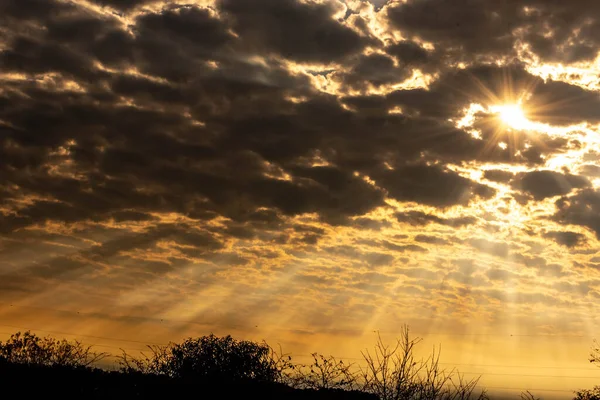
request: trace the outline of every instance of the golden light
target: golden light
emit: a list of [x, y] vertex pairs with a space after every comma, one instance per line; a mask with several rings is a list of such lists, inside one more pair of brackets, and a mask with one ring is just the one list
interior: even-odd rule
[[522, 109], [519, 105], [515, 104], [507, 104], [509, 105], [495, 106], [490, 109], [496, 113], [497, 113], [501, 121], [506, 125], [511, 128], [519, 130], [526, 129], [532, 124], [526, 117]]

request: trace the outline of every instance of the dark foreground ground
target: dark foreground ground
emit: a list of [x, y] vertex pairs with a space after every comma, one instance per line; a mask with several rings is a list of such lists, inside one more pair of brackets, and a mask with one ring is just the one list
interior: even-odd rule
[[112, 372], [96, 369], [57, 367], [45, 367], [3, 363], [0, 367], [0, 398], [37, 399], [113, 399], [117, 400], [146, 399], [249, 399], [334, 400], [377, 400], [376, 396], [360, 392], [352, 392], [337, 390], [304, 390], [294, 389], [282, 384], [239, 383], [215, 382], [194, 383], [178, 381], [161, 376]]

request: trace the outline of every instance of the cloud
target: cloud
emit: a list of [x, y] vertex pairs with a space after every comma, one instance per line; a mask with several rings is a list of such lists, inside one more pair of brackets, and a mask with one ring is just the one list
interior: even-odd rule
[[382, 221], [369, 218], [360, 217], [353, 220], [352, 223], [355, 226], [360, 229], [379, 230], [386, 227], [390, 227], [393, 225], [388, 221]]
[[519, 275], [509, 271], [502, 269], [497, 268], [493, 268], [486, 271], [485, 275], [491, 280], [494, 281], [503, 281], [505, 282], [511, 280], [518, 279]]
[[600, 166], [599, 166], [592, 164], [585, 164], [580, 167], [580, 172], [585, 176], [596, 178], [600, 177]]
[[600, 117], [597, 112], [597, 107], [600, 106], [600, 101], [596, 92], [589, 90], [564, 82], [548, 80], [542, 85], [536, 85], [531, 92], [531, 96], [528, 100], [528, 105], [534, 110], [531, 114], [531, 118], [555, 125], [563, 125], [576, 124], [582, 121], [587, 121], [591, 123], [598, 123]]
[[433, 244], [438, 245], [446, 245], [450, 244], [450, 241], [446, 239], [440, 237], [420, 234], [421, 235], [416, 235], [414, 239], [416, 242]]
[[155, 37], [155, 41], [172, 41], [193, 49], [196, 55], [208, 55], [213, 51], [222, 48], [235, 40], [234, 35], [227, 29], [227, 25], [219, 20], [210, 9], [183, 6], [164, 9], [161, 13], [151, 13], [143, 14], [136, 19], [136, 36], [148, 40]]
[[495, 182], [499, 182], [506, 183], [510, 181], [514, 178], [514, 173], [510, 172], [511, 171], [497, 170], [486, 170], [484, 173], [484, 178]]
[[557, 211], [553, 217], [557, 222], [582, 226], [587, 228], [596, 234], [596, 237], [600, 239], [600, 193], [591, 189], [586, 189], [573, 196], [560, 198], [556, 203]]
[[408, 40], [404, 40], [396, 42], [388, 44], [385, 48], [386, 53], [393, 56], [405, 67], [411, 66], [416, 67], [425, 67], [430, 61], [434, 57], [431, 51], [421, 47], [418, 43]]
[[137, 7], [144, 5], [158, 2], [158, 0], [91, 0], [98, 4], [104, 6], [108, 6], [120, 10], [125, 11], [129, 11]]
[[341, 76], [344, 84], [352, 88], [361, 89], [368, 88], [368, 84], [377, 87], [403, 81], [411, 76], [412, 72], [410, 68], [401, 67], [395, 65], [393, 58], [387, 55], [374, 53], [375, 54], [364, 55], [360, 56], [353, 64], [349, 72]]
[[345, 57], [360, 52], [371, 40], [363, 37], [353, 30], [339, 23], [332, 17], [343, 8], [342, 3], [335, 1], [320, 3], [305, 3], [292, 0], [283, 0], [275, 2], [267, 0], [256, 1], [242, 0], [219, 0], [218, 6], [231, 20], [233, 29], [245, 38], [244, 42], [254, 50], [272, 52], [292, 60], [302, 62], [321, 62], [326, 63], [343, 61]]
[[585, 236], [579, 233], [574, 232], [562, 231], [550, 231], [543, 235], [553, 240], [557, 243], [564, 246], [569, 247], [574, 247], [586, 242], [585, 241]]
[[395, 258], [391, 255], [383, 253], [379, 253], [374, 252], [366, 254], [365, 258], [370, 265], [375, 266], [389, 265], [392, 264]]
[[588, 187], [592, 185], [587, 178], [580, 176], [569, 174], [564, 174], [553, 171], [545, 170], [538, 170], [518, 175], [512, 183], [513, 187], [530, 195], [536, 200], [541, 200], [550, 197], [567, 194], [574, 190]]
[[415, 165], [381, 172], [374, 176], [376, 181], [386, 188], [391, 197], [401, 201], [413, 201], [418, 203], [441, 207], [445, 207], [458, 204], [467, 204], [476, 197], [487, 198], [493, 196], [495, 190], [487, 186], [470, 181], [454, 172], [440, 167], [420, 165]]
[[[513, 47], [513, 39], [510, 32], [518, 26], [518, 9], [512, 6], [500, 7], [483, 3], [472, 4], [467, 1], [454, 2], [450, 1], [421, 1], [419, 2], [394, 3], [387, 8], [387, 15], [392, 25], [409, 35], [434, 43], [450, 51], [461, 51], [465, 54], [510, 54]], [[494, 17], [494, 12], [502, 9], [502, 15]]]
[[419, 211], [409, 211], [405, 212], [399, 212], [394, 215], [399, 222], [417, 226], [423, 226], [432, 223], [454, 227], [459, 227], [471, 225], [476, 223], [477, 219], [469, 216], [456, 218], [443, 218], [435, 215], [429, 214]]
[[518, 45], [525, 43], [531, 52], [545, 61], [570, 63], [593, 60], [597, 53], [597, 41], [594, 34], [600, 24], [598, 18], [592, 17], [596, 4], [588, 0], [577, 0], [572, 8], [566, 8], [559, 4], [537, 0], [509, 3], [499, 3], [463, 0], [458, 2], [448, 0], [440, 1], [427, 0], [416, 2], [394, 2], [386, 8], [387, 18], [392, 26], [400, 30], [407, 36], [421, 39], [435, 44], [441, 53], [456, 60], [471, 62], [475, 60], [518, 57]]
[[468, 244], [480, 251], [499, 257], [503, 258], [507, 258], [509, 254], [509, 246], [507, 243], [498, 241], [491, 241], [486, 239], [480, 238], [474, 238], [467, 240]]

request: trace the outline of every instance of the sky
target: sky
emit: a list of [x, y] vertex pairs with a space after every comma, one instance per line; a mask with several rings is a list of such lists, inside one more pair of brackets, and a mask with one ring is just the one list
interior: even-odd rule
[[426, 351], [441, 343], [443, 363], [473, 375], [483, 373], [482, 383], [499, 390], [538, 389], [539, 396], [570, 396], [570, 391], [600, 382], [600, 371], [588, 363], [589, 348], [600, 331], [598, 316], [600, 293], [600, 96], [600, 2], [589, 0], [419, 0], [370, 2], [358, 0], [6, 0], [0, 2], [0, 336], [27, 328], [61, 337], [76, 337], [112, 353], [214, 332], [277, 344], [300, 357], [313, 351], [353, 359], [375, 343], [376, 332], [391, 341], [407, 323]]

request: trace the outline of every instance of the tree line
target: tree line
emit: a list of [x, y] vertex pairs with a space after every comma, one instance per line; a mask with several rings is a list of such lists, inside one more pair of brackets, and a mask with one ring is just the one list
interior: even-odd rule
[[[445, 369], [440, 366], [440, 348], [434, 348], [429, 357], [417, 358], [414, 350], [420, 339], [410, 337], [408, 326], [404, 326], [399, 339], [392, 345], [387, 344], [379, 337], [373, 349], [362, 351], [364, 365], [358, 365], [317, 353], [312, 353], [312, 361], [303, 364], [294, 362], [292, 356], [270, 346], [266, 343], [235, 339], [230, 336], [220, 337], [212, 334], [165, 345], [148, 345], [148, 351], [135, 356], [124, 351], [117, 357], [117, 371], [107, 371], [98, 367], [110, 354], [96, 351], [80, 341], [42, 337], [30, 332], [15, 333], [5, 342], [0, 342], [0, 378], [10, 385], [20, 381], [21, 390], [53, 389], [63, 395], [68, 392], [79, 398], [161, 398], [165, 395], [178, 396], [188, 395], [191, 390], [212, 399], [210, 393], [215, 393], [221, 398], [257, 397], [262, 398], [400, 400], [488, 400], [486, 389], [478, 389], [479, 378], [467, 379], [455, 369]], [[574, 400], [600, 400], [600, 386], [590, 390], [582, 390], [575, 393]], [[592, 349], [590, 362], [600, 362], [600, 345]], [[538, 400], [531, 392], [521, 394], [521, 400]], [[21, 383], [30, 381], [34, 383], [47, 382], [39, 387]]]

